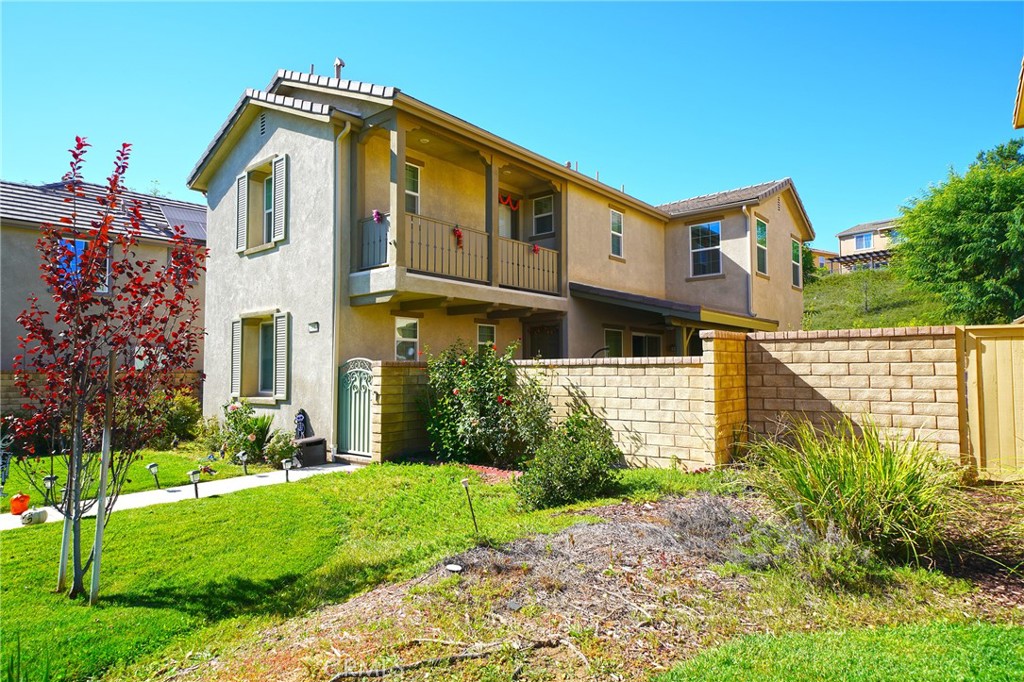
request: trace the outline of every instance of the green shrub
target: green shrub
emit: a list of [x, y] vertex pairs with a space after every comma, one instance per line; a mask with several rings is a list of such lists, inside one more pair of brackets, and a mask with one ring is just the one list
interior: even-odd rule
[[550, 404], [546, 392], [537, 379], [518, 372], [513, 360], [517, 344], [512, 344], [501, 354], [493, 347], [474, 351], [459, 341], [428, 361], [428, 388], [425, 399], [426, 427], [433, 453], [440, 458], [456, 461], [510, 466], [531, 458], [550, 430]]
[[202, 411], [198, 400], [190, 390], [180, 389], [168, 395], [163, 392], [156, 393], [152, 399], [161, 402], [163, 406], [163, 426], [160, 434], [148, 443], [148, 447], [161, 450], [176, 446], [179, 442], [192, 440], [197, 437], [202, 416]]
[[942, 530], [950, 512], [952, 488], [958, 481], [958, 469], [930, 447], [910, 439], [889, 439], [872, 423], [859, 427], [845, 418], [818, 431], [807, 421], [797, 423], [781, 438], [760, 440], [751, 445], [753, 482], [783, 513], [822, 540], [840, 535], [858, 545], [870, 547], [884, 558], [916, 559], [920, 551], [933, 547], [941, 541]]
[[545, 508], [593, 498], [612, 491], [620, 480], [618, 466], [622, 459], [622, 453], [614, 443], [611, 430], [600, 416], [596, 414], [580, 392], [574, 390], [569, 407], [570, 411], [566, 420], [557, 426], [545, 440], [515, 485], [521, 504], [527, 508]]
[[274, 434], [267, 442], [263, 449], [264, 456], [267, 462], [276, 468], [281, 468], [281, 460], [294, 456], [296, 448], [293, 444], [293, 440], [290, 434], [283, 431], [277, 430]]
[[273, 415], [256, 415], [252, 406], [243, 399], [223, 405], [224, 424], [215, 419], [205, 420], [200, 429], [200, 439], [206, 449], [215, 452], [222, 452], [236, 464], [241, 464], [239, 453], [245, 453], [250, 464], [271, 462], [279, 464], [279, 460], [273, 460], [267, 448], [281, 432], [272, 428]]

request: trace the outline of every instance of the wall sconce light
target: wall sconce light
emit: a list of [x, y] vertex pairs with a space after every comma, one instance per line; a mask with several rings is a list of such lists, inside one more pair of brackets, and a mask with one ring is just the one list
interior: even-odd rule
[[190, 480], [194, 486], [195, 496], [196, 500], [199, 498], [198, 491], [198, 484], [200, 479], [201, 471], [199, 470], [194, 470], [187, 472]]
[[42, 478], [45, 488], [45, 498], [44, 505], [48, 506], [52, 503], [51, 498], [52, 490], [57, 479], [56, 475], [49, 475]]
[[154, 462], [145, 466], [154, 479], [157, 490], [161, 488], [158, 477], [158, 464]]
[[289, 472], [292, 465], [292, 458], [286, 458], [281, 460], [282, 467], [285, 473], [286, 482], [289, 482]]
[[242, 464], [243, 470], [244, 475], [248, 475], [247, 465], [247, 461], [248, 457], [246, 452], [242, 451], [237, 454], [237, 457]]
[[307, 329], [309, 333], [318, 333], [320, 327], [319, 322], [311, 322], [307, 324]]

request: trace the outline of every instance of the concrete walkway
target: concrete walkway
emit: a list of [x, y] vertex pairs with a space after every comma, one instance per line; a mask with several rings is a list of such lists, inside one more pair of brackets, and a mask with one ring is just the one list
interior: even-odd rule
[[[199, 498], [205, 498], [222, 495], [246, 489], [285, 483], [285, 472], [278, 470], [218, 480], [200, 481], [199, 486]], [[123, 510], [196, 499], [194, 485], [188, 484], [183, 486], [151, 490], [120, 495], [113, 513]], [[323, 464], [289, 471], [288, 478], [292, 482], [318, 475], [343, 472], [351, 472], [359, 469], [360, 465], [336, 463]], [[0, 514], [0, 531], [23, 527], [21, 517], [8, 513]], [[46, 507], [47, 513], [46, 523], [63, 521], [63, 517], [52, 507]], [[95, 516], [94, 511], [87, 516]]]

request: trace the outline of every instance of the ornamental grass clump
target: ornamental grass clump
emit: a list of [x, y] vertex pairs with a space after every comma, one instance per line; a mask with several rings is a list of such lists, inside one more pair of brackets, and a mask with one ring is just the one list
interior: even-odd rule
[[838, 533], [855, 544], [870, 548], [881, 557], [892, 560], [918, 560], [921, 553], [941, 544], [943, 531], [951, 512], [952, 490], [959, 480], [959, 470], [932, 447], [908, 438], [889, 438], [873, 422], [860, 426], [845, 418], [819, 430], [807, 421], [797, 422], [782, 437], [762, 440], [751, 445], [753, 482], [785, 515], [807, 528], [820, 540], [825, 541]]

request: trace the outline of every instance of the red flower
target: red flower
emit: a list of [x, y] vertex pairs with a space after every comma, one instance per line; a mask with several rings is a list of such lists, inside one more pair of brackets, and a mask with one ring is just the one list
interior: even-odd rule
[[459, 389], [455, 388], [452, 392], [455, 396], [459, 395]]
[[460, 362], [459, 360], [461, 366], [466, 366], [467, 364], [467, 360], [464, 358], [460, 358]]
[[492, 344], [491, 347], [491, 348], [493, 351], [497, 351], [497, 347], [496, 344]]
[[539, 254], [540, 250], [540, 248], [538, 244], [534, 244], [533, 247], [533, 253], [535, 254]]
[[504, 397], [501, 395], [500, 394], [497, 398], [498, 405], [499, 404], [503, 404], [505, 401]]

